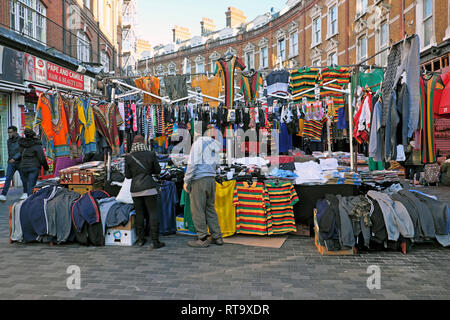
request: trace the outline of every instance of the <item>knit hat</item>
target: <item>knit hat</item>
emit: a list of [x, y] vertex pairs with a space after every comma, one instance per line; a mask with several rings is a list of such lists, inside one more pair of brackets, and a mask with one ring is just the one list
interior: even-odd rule
[[145, 140], [143, 136], [142, 135], [138, 135], [136, 136], [135, 136], [133, 140], [133, 144], [136, 143], [145, 143]]
[[24, 133], [25, 137], [30, 139], [36, 137], [36, 133], [31, 129], [27, 128], [28, 129], [25, 129]]

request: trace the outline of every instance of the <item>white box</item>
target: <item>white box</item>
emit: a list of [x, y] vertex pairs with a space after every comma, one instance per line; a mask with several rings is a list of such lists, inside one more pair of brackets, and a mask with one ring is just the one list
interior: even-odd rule
[[106, 230], [105, 237], [105, 245], [120, 246], [131, 246], [136, 242], [137, 238], [135, 227], [130, 230], [123, 230], [111, 228]]

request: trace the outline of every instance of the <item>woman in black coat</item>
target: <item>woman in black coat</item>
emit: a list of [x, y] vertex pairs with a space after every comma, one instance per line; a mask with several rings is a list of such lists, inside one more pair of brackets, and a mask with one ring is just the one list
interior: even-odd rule
[[157, 185], [152, 176], [154, 174], [160, 174], [161, 169], [155, 153], [148, 150], [144, 142], [144, 137], [139, 135], [134, 138], [130, 154], [125, 157], [125, 177], [132, 180], [130, 189], [136, 213], [136, 228], [138, 239], [138, 245], [145, 245], [145, 231], [144, 220], [147, 218], [149, 222], [151, 238], [153, 243], [153, 248], [157, 249], [163, 247], [165, 244], [159, 241], [159, 228], [157, 194]]
[[26, 192], [28, 196], [31, 196], [38, 179], [41, 168], [42, 166], [47, 172], [49, 169], [41, 141], [36, 137], [36, 133], [32, 130], [27, 128], [24, 133], [25, 133], [25, 137], [18, 140], [21, 157], [20, 166], [20, 173], [21, 177], [24, 187], [24, 192]]

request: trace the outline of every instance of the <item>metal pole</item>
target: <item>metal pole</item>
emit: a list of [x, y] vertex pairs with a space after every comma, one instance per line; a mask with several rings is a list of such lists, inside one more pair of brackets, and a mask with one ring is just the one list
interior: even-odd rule
[[349, 90], [348, 88], [349, 93], [348, 95], [349, 97], [348, 101], [349, 111], [349, 127], [350, 155], [350, 161], [351, 171], [354, 172], [354, 167], [355, 169], [354, 162], [354, 156], [353, 151], [354, 153], [353, 142], [353, 116], [352, 103], [352, 99], [351, 84], [349, 84]]

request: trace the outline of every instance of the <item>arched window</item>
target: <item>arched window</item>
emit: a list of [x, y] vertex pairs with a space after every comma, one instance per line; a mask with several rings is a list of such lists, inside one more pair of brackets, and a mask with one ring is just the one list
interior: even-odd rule
[[82, 62], [90, 62], [91, 60], [91, 44], [89, 39], [86, 33], [82, 31], [78, 31], [77, 36], [77, 59], [81, 61]]

